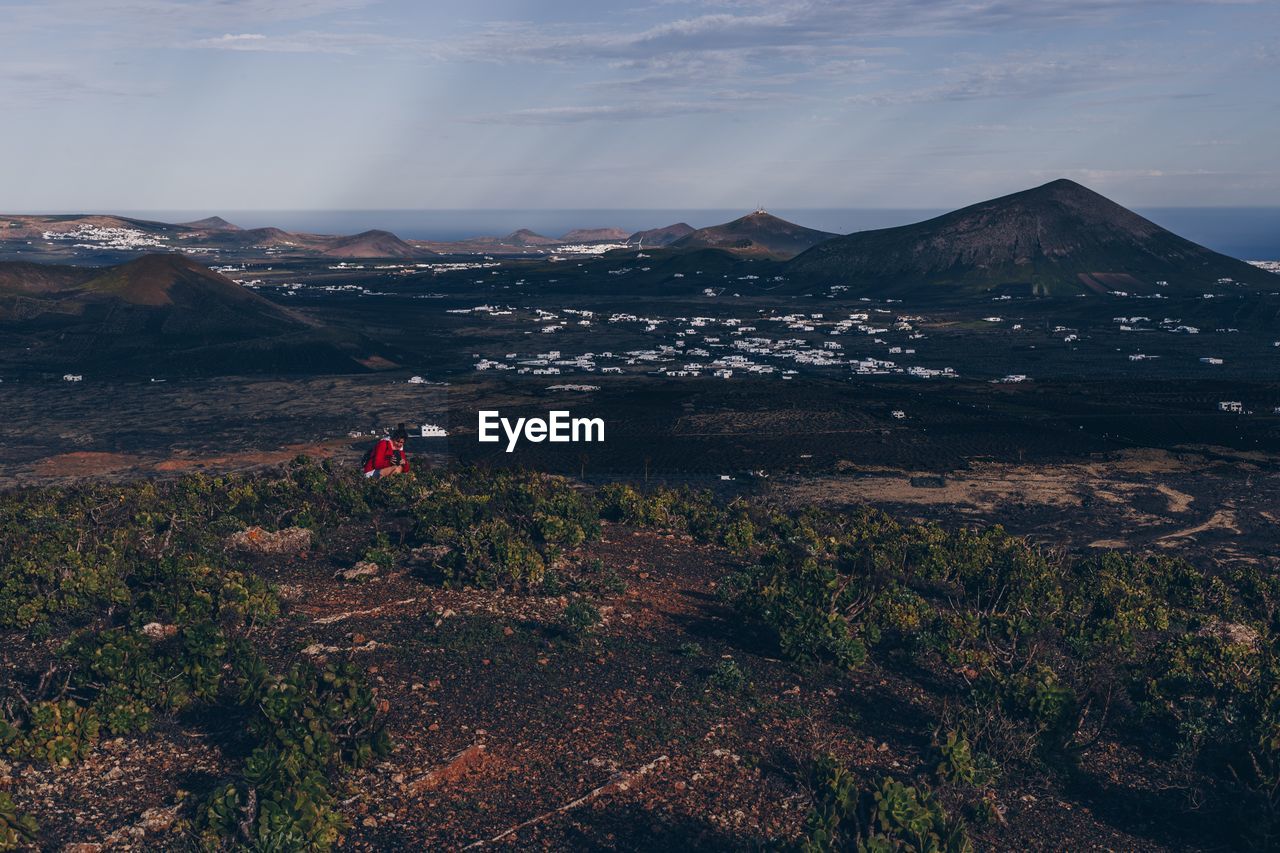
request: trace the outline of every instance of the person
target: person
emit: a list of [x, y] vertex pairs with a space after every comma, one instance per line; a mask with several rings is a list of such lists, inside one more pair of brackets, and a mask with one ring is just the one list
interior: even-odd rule
[[381, 438], [375, 447], [366, 454], [363, 464], [363, 472], [366, 477], [376, 477], [380, 478], [408, 472], [410, 468], [409, 460], [404, 448], [407, 438], [407, 430], [402, 422], [387, 435]]

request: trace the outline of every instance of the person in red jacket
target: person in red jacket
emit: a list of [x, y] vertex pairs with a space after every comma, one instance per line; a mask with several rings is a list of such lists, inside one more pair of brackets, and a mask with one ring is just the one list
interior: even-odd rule
[[407, 472], [411, 469], [407, 454], [404, 449], [407, 436], [406, 426], [402, 422], [388, 435], [381, 438], [375, 447], [366, 454], [363, 464], [363, 472], [366, 477], [384, 477]]

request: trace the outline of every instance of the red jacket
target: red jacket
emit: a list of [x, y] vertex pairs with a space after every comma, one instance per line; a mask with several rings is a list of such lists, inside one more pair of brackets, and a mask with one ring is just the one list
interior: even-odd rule
[[[390, 438], [384, 437], [378, 442], [373, 451], [367, 458], [363, 467], [363, 471], [366, 476], [371, 476], [379, 469], [394, 466], [396, 451]], [[401, 461], [400, 469], [401, 473], [409, 472], [410, 468], [407, 452], [402, 449], [399, 453]]]

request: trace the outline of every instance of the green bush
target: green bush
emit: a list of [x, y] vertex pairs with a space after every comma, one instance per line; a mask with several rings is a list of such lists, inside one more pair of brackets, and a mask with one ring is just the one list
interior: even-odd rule
[[708, 682], [711, 687], [729, 694], [739, 694], [745, 691], [749, 685], [748, 675], [734, 659], [722, 659], [712, 670], [708, 678]]
[[6, 853], [28, 847], [34, 847], [37, 839], [38, 828], [35, 820], [27, 814], [20, 812], [9, 794], [0, 790], [0, 853]]
[[210, 851], [230, 848], [281, 851], [325, 851], [338, 842], [347, 823], [334, 808], [333, 798], [322, 777], [312, 771], [299, 780], [278, 769], [279, 757], [255, 752], [246, 763], [246, 779], [221, 786], [201, 804], [196, 815], [197, 837], [201, 847]]
[[982, 787], [993, 781], [996, 775], [996, 768], [991, 760], [982, 755], [975, 754], [968, 738], [963, 731], [952, 729], [946, 732], [945, 738], [939, 738], [935, 734], [935, 744], [939, 757], [939, 762], [935, 771], [939, 779], [945, 782], [972, 787]]
[[863, 625], [859, 618], [862, 595], [853, 578], [841, 578], [833, 564], [810, 557], [789, 560], [781, 551], [773, 551], [765, 561], [734, 579], [741, 592], [735, 601], [739, 614], [750, 624], [771, 633], [784, 655], [797, 660], [828, 658], [845, 668], [856, 668], [866, 660], [866, 647], [862, 639]]
[[502, 518], [482, 522], [454, 534], [452, 538], [453, 552], [444, 565], [445, 581], [452, 585], [473, 585], [483, 587], [494, 587], [502, 584], [523, 587], [539, 583], [545, 571], [544, 560], [527, 535]]
[[903, 784], [887, 777], [875, 789], [861, 790], [854, 776], [839, 762], [828, 756], [817, 763], [814, 780], [815, 800], [805, 825], [805, 835], [799, 846], [804, 853], [827, 853], [831, 851], [856, 851], [860, 853], [968, 853], [973, 850], [962, 821], [950, 818], [932, 792]]
[[345, 767], [361, 767], [390, 752], [391, 744], [372, 694], [350, 663], [320, 669], [307, 663], [295, 666], [286, 676], [271, 675], [254, 655], [242, 647], [235, 652], [240, 702], [251, 714], [249, 730], [259, 744], [246, 761], [240, 777], [217, 788], [196, 810], [195, 829], [206, 849], [218, 849], [228, 842], [269, 850], [326, 850], [336, 842], [346, 824], [337, 809], [329, 781], [332, 774]]
[[378, 532], [375, 537], [373, 544], [366, 548], [363, 553], [361, 560], [376, 564], [384, 574], [390, 572], [394, 569], [397, 559], [396, 551], [391, 544], [389, 536], [384, 532]]
[[24, 725], [19, 729], [7, 724], [0, 734], [0, 739], [7, 741], [6, 750], [10, 756], [43, 761], [55, 767], [66, 767], [87, 755], [93, 748], [99, 738], [100, 724], [97, 713], [70, 700], [38, 702], [29, 707]]
[[570, 636], [580, 640], [590, 634], [601, 621], [601, 615], [598, 609], [588, 600], [584, 598], [574, 598], [566, 607], [561, 616], [561, 624], [565, 632]]

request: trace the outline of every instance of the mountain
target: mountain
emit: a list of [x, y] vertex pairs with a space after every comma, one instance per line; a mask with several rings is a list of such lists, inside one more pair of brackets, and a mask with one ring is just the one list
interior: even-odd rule
[[318, 250], [324, 257], [342, 258], [407, 258], [420, 256], [424, 252], [407, 243], [394, 234], [384, 230], [371, 230], [350, 236], [327, 238], [326, 244]]
[[102, 268], [0, 262], [0, 337], [14, 342], [16, 352], [0, 352], [0, 360], [97, 374], [145, 371], [151, 375], [280, 372], [349, 372], [376, 363], [370, 345], [359, 336], [337, 330], [281, 306], [179, 254], [150, 254], [120, 265]]
[[0, 241], [44, 240], [46, 234], [59, 235], [69, 235], [89, 229], [119, 229], [140, 233], [147, 236], [169, 238], [192, 230], [186, 226], [114, 215], [90, 214], [58, 214], [54, 215], [0, 214]]
[[217, 215], [190, 222], [180, 223], [183, 227], [197, 230], [214, 231], [240, 231], [240, 227], [231, 223]]
[[568, 243], [608, 242], [619, 242], [627, 239], [629, 233], [619, 228], [583, 228], [570, 230], [562, 236], [561, 241]]
[[49, 265], [29, 262], [2, 262], [0, 266], [0, 307], [5, 297], [14, 298], [21, 296], [39, 297], [65, 289], [71, 288], [93, 277], [95, 271], [91, 268]]
[[1218, 285], [1220, 279], [1275, 288], [1278, 282], [1268, 273], [1184, 239], [1070, 179], [1059, 179], [1041, 186], [966, 207], [920, 223], [853, 234], [823, 242], [790, 261], [785, 272], [792, 280], [850, 285], [854, 294], [890, 296], [917, 295], [960, 298], [1000, 293], [1058, 296], [1119, 291], [1140, 294], [1160, 292], [1194, 294]]
[[694, 228], [686, 223], [682, 222], [668, 226], [636, 232], [627, 238], [627, 242], [650, 247], [659, 247], [666, 246], [694, 232]]
[[519, 229], [504, 237], [500, 238], [498, 242], [505, 245], [531, 246], [557, 245], [563, 241], [538, 234], [529, 229]]
[[16, 251], [41, 255], [41, 260], [75, 259], [102, 261], [159, 250], [186, 250], [211, 249], [218, 252], [256, 255], [264, 253], [349, 259], [358, 258], [415, 258], [435, 255], [427, 246], [412, 244], [385, 230], [371, 230], [353, 235], [325, 235], [291, 232], [273, 227], [242, 229], [217, 216], [181, 224], [162, 223], [116, 216], [75, 214], [71, 215], [0, 215], [0, 244], [11, 242]]
[[779, 258], [788, 258], [837, 235], [800, 226], [769, 214], [762, 209], [725, 224], [696, 230], [668, 244], [674, 249], [714, 248], [727, 250], [742, 255]]

